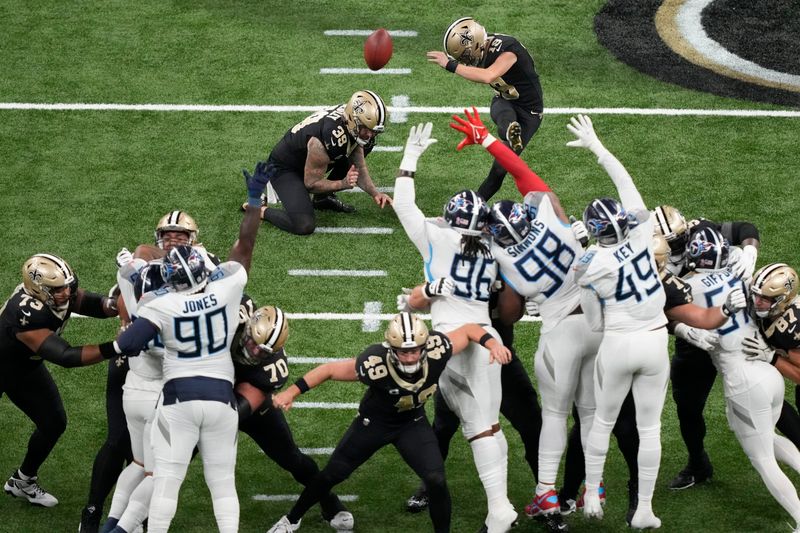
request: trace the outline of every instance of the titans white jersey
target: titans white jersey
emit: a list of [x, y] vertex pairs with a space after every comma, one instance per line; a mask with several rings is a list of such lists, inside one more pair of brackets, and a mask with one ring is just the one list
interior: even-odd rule
[[628, 239], [622, 243], [612, 247], [603, 247], [593, 244], [578, 262], [576, 275], [579, 286], [592, 290], [601, 301], [605, 331], [628, 332], [655, 329], [666, 325], [667, 321], [663, 311], [666, 297], [658, 275], [652, 252], [652, 237], [654, 225], [652, 217], [648, 218], [630, 230]]
[[[160, 340], [160, 336], [156, 336], [137, 357], [129, 357], [129, 366], [131, 371], [143, 378], [160, 382], [163, 376], [162, 365], [164, 353], [164, 347]], [[140, 270], [146, 266], [147, 262], [141, 259], [135, 259], [119, 269], [117, 273], [117, 283], [127, 311], [132, 321], [137, 315], [138, 303], [135, 299], [134, 285], [139, 278]]]
[[192, 294], [174, 291], [166, 288], [145, 294], [139, 302], [138, 316], [148, 320], [158, 327], [165, 350], [163, 369], [165, 382], [180, 377], [205, 376], [234, 381], [234, 369], [230, 353], [230, 346], [238, 326], [239, 304], [248, 278], [244, 267], [236, 262], [224, 262], [210, 275], [208, 284], [203, 291]]
[[[725, 396], [731, 396], [749, 389], [751, 385], [748, 381], [748, 367], [753, 363], [747, 361], [742, 352], [742, 342], [745, 337], [757, 335], [757, 326], [744, 309], [727, 319], [729, 320], [715, 331], [719, 336], [719, 346], [710, 352], [712, 361], [723, 378]], [[683, 279], [691, 286], [695, 304], [708, 308], [723, 305], [731, 291], [738, 286], [745, 290], [743, 282], [732, 274], [729, 269], [715, 271], [695, 272], [688, 275]]]
[[465, 257], [462, 253], [461, 234], [452, 228], [442, 218], [426, 218], [414, 202], [413, 180], [409, 178], [396, 178], [394, 207], [400, 221], [409, 237], [421, 254], [424, 262], [425, 280], [430, 281], [443, 277], [451, 277], [455, 283], [455, 289], [452, 296], [434, 298], [431, 303], [431, 313], [433, 329], [444, 332], [451, 331], [464, 324], [474, 322], [485, 326], [491, 323], [488, 307], [490, 291], [497, 277], [497, 263], [490, 253], [486, 256], [480, 252], [474, 257]]
[[544, 195], [538, 205], [538, 210], [535, 218], [531, 223], [531, 230], [523, 241], [517, 245], [505, 248], [493, 242], [491, 251], [498, 263], [502, 279], [519, 294], [527, 298], [533, 298], [539, 305], [539, 310], [542, 321], [542, 333], [552, 330], [562, 319], [570, 314], [580, 303], [580, 290], [575, 281], [575, 273], [573, 265], [583, 252], [583, 248], [574, 236], [571, 227], [560, 220], [553, 207], [549, 197]]

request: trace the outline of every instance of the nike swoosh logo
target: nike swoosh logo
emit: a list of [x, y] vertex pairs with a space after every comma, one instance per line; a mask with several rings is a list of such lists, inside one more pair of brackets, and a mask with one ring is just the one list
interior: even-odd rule
[[31, 315], [31, 313], [29, 312], [24, 311], [26, 310], [21, 310], [21, 311], [25, 316], [30, 317]]

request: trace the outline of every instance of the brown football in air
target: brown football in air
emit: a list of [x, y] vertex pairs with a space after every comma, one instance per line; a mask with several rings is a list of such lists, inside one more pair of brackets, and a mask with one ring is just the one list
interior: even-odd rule
[[388, 31], [383, 28], [379, 28], [370, 35], [366, 40], [364, 44], [364, 55], [365, 61], [369, 68], [376, 71], [385, 66], [389, 61], [392, 55], [393, 49], [392, 39]]

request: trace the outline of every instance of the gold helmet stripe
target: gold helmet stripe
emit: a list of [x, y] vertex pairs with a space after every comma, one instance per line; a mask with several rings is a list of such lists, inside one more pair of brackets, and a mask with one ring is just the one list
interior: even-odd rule
[[756, 290], [760, 291], [767, 280], [776, 270], [781, 268], [788, 267], [788, 265], [784, 263], [775, 263], [761, 269], [756, 278], [753, 282], [752, 285]]
[[384, 130], [384, 126], [386, 111], [384, 103], [378, 95], [372, 91], [368, 90], [363, 91], [368, 94], [374, 98], [378, 112], [378, 122], [376, 126], [373, 131], [377, 132], [381, 132]]
[[36, 254], [35, 257], [40, 257], [48, 259], [54, 263], [61, 271], [67, 285], [74, 281], [74, 277], [70, 267], [60, 258], [54, 255], [43, 253], [39, 254]]
[[267, 347], [271, 350], [280, 337], [284, 327], [285, 318], [283, 312], [279, 307], [274, 307], [276, 313], [274, 327], [270, 336], [266, 343]]

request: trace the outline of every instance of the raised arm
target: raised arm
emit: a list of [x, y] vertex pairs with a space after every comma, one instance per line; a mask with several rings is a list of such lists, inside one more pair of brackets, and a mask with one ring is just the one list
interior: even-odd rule
[[248, 190], [248, 200], [245, 215], [240, 226], [239, 237], [231, 249], [228, 257], [228, 261], [235, 261], [243, 265], [246, 271], [249, 271], [258, 230], [261, 224], [261, 195], [275, 170], [264, 161], [257, 163], [253, 176], [246, 170], [242, 170]]
[[472, 115], [465, 109], [467, 120], [455, 115], [451, 116], [457, 123], [450, 123], [450, 127], [464, 134], [465, 138], [457, 145], [457, 150], [461, 150], [466, 146], [473, 144], [480, 144], [513, 176], [518, 189], [523, 196], [532, 191], [550, 191], [549, 187], [536, 173], [532, 171], [522, 159], [507, 146], [490, 134], [480, 118], [477, 110], [474, 106]]
[[597, 156], [598, 162], [606, 171], [611, 178], [616, 187], [622, 204], [626, 210], [646, 210], [646, 206], [631, 177], [625, 168], [619, 161], [601, 142], [594, 131], [591, 119], [583, 114], [571, 118], [567, 128], [577, 139], [567, 142], [568, 147], [579, 147], [588, 149]]
[[438, 140], [431, 138], [432, 122], [411, 127], [406, 144], [403, 157], [395, 183], [395, 193], [393, 207], [404, 229], [412, 242], [418, 249], [424, 260], [428, 260], [430, 252], [428, 240], [425, 228], [425, 216], [415, 203], [415, 189], [414, 180], [418, 159], [430, 145], [434, 144]]

